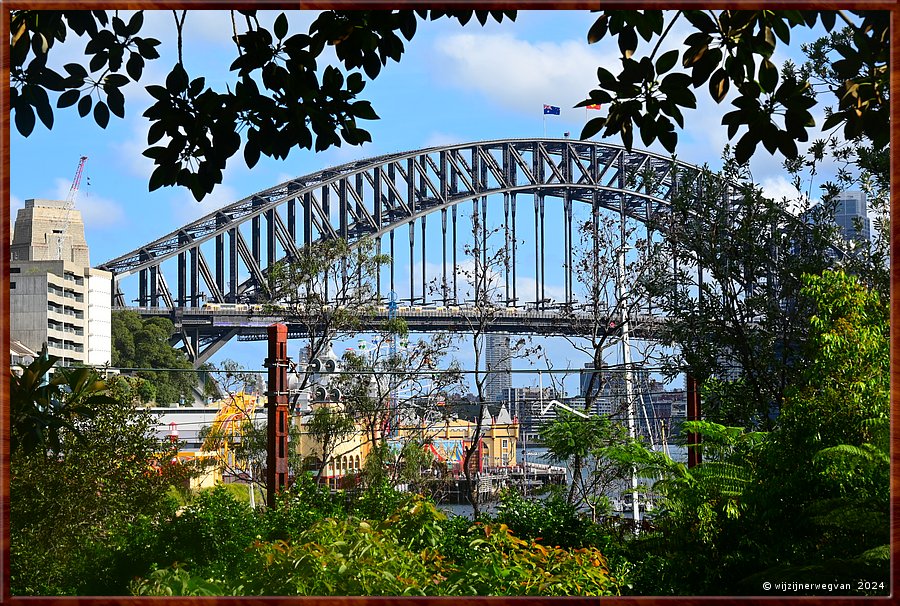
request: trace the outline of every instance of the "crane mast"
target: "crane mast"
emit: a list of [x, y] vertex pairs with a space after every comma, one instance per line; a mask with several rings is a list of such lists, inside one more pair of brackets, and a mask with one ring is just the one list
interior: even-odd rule
[[63, 241], [68, 230], [71, 218], [71, 211], [74, 207], [82, 176], [84, 166], [88, 158], [87, 156], [81, 156], [74, 178], [65, 202], [65, 215], [61, 229], [57, 233], [57, 249], [56, 260], [62, 260], [62, 255]]

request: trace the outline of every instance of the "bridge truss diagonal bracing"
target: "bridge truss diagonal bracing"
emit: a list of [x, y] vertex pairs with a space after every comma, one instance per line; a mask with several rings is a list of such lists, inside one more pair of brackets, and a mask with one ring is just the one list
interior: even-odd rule
[[[497, 330], [560, 334], [579, 330], [569, 317], [565, 327], [554, 321], [553, 308], [577, 305], [572, 253], [576, 223], [592, 213], [607, 212], [647, 225], [665, 226], [671, 197], [680, 184], [695, 180], [701, 169], [660, 155], [597, 142], [562, 139], [511, 139], [442, 146], [381, 156], [338, 166], [287, 181], [221, 208], [157, 240], [99, 266], [113, 273], [113, 308], [137, 308], [146, 315], [164, 315], [174, 320], [180, 341], [196, 364], [206, 360], [230, 338], [253, 339], [265, 334], [265, 319], [241, 311], [240, 306], [257, 303], [268, 273], [276, 262], [296, 257], [300, 248], [315, 241], [341, 238], [353, 245], [370, 238], [377, 252], [389, 255], [391, 260], [376, 277], [377, 290], [386, 308], [390, 291], [397, 292], [412, 330], [458, 329], [469, 294], [460, 273], [464, 266], [463, 243], [472, 238], [472, 216], [494, 226], [509, 259], [501, 269], [502, 297], [511, 316], [497, 324]], [[525, 328], [517, 313], [534, 315]]]

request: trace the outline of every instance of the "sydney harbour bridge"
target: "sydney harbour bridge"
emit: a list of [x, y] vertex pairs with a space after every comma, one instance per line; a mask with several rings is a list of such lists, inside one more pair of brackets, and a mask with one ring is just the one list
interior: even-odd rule
[[[461, 330], [471, 307], [461, 273], [465, 263], [464, 243], [472, 238], [473, 214], [502, 227], [495, 245], [506, 250], [508, 262], [497, 268], [502, 303], [490, 329], [504, 333], [579, 334], [578, 288], [573, 259], [578, 218], [604, 213], [645, 226], [647, 239], [664, 238], [672, 200], [678, 189], [699, 182], [700, 168], [656, 154], [599, 142], [544, 138], [499, 140], [440, 146], [364, 159], [295, 178], [223, 207], [167, 235], [99, 266], [113, 273], [113, 309], [132, 308], [147, 316], [166, 316], [176, 324], [176, 337], [196, 366], [204, 362], [234, 336], [243, 340], [264, 338], [266, 325], [281, 318], [261, 318], [251, 305], [270, 268], [279, 261], [296, 257], [301, 247], [319, 240], [341, 238], [353, 245], [365, 239], [373, 241], [377, 253], [390, 255], [390, 262], [374, 277], [379, 303], [386, 303], [391, 292], [400, 296], [400, 311], [412, 331]], [[650, 314], [637, 324], [652, 334], [654, 318]], [[374, 322], [387, 318], [387, 306], [379, 305]]]

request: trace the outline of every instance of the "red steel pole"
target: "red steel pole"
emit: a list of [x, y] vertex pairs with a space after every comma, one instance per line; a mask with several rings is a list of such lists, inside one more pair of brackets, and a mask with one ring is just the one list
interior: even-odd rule
[[[701, 418], [701, 405], [699, 383], [695, 377], [688, 373], [687, 378], [687, 421], [699, 421]], [[695, 431], [688, 434], [688, 467], [691, 468], [701, 463], [701, 454], [699, 449], [699, 445], [701, 440], [701, 435]]]
[[268, 326], [268, 356], [266, 363], [268, 370], [267, 433], [267, 506], [271, 508], [275, 507], [275, 495], [287, 486], [288, 472], [288, 416], [287, 368], [288, 364], [287, 351], [287, 328], [285, 324], [276, 323]]

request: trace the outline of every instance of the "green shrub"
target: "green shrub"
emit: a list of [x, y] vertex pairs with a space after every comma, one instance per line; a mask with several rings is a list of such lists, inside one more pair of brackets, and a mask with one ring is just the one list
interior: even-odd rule
[[578, 511], [561, 496], [555, 493], [543, 500], [525, 498], [515, 490], [507, 490], [501, 495], [494, 521], [507, 526], [519, 537], [538, 540], [545, 545], [552, 545], [565, 548], [582, 547], [591, 544], [586, 541], [592, 523], [579, 515]]
[[395, 490], [386, 480], [382, 479], [371, 484], [352, 501], [349, 508], [351, 512], [364, 519], [380, 519], [387, 513], [395, 511], [410, 500], [411, 494]]
[[[132, 592], [142, 595], [209, 595], [213, 592], [236, 595], [365, 596], [442, 595], [547, 595], [614, 595], [620, 590], [601, 551], [591, 547], [568, 550], [517, 538], [505, 524], [473, 523], [464, 518], [447, 519], [425, 498], [417, 495], [389, 515], [375, 522], [353, 517], [319, 519], [290, 540], [254, 541], [239, 566], [233, 566], [220, 576], [212, 565], [184, 570], [179, 567], [158, 571], [132, 585]], [[450, 557], [446, 547], [452, 545], [460, 557]], [[448, 528], [456, 533], [455, 541], [448, 541]], [[207, 506], [204, 513], [215, 509]]]
[[250, 594], [277, 595], [369, 595], [376, 596], [433, 594], [441, 578], [436, 572], [440, 569], [438, 556], [425, 551], [417, 553], [400, 545], [394, 536], [376, 529], [367, 521], [352, 517], [347, 519], [328, 518], [317, 522], [293, 542], [276, 541], [271, 543], [258, 543], [255, 548], [255, 558], [239, 578]]
[[[224, 584], [213, 580], [191, 575], [188, 571], [177, 566], [169, 568], [157, 570], [151, 573], [149, 579], [135, 579], [130, 585], [131, 595], [142, 596], [212, 596], [227, 595]], [[235, 592], [230, 595], [239, 595]]]
[[478, 536], [470, 544], [476, 556], [464, 562], [457, 562], [459, 568], [449, 576], [442, 588], [442, 593], [449, 595], [555, 596], [598, 596], [619, 594], [618, 583], [610, 573], [606, 559], [596, 548], [590, 547], [571, 550], [544, 546], [534, 541], [528, 541], [515, 537], [505, 524], [478, 524]]
[[340, 517], [344, 515], [344, 509], [339, 499], [333, 498], [328, 487], [317, 484], [311, 474], [304, 472], [296, 478], [295, 482], [286, 490], [277, 495], [275, 508], [266, 510], [262, 516], [263, 536], [270, 541], [294, 539], [317, 521], [327, 517]]
[[476, 554], [469, 545], [474, 538], [473, 534], [476, 530], [476, 525], [471, 519], [465, 516], [450, 515], [440, 523], [442, 529], [438, 550], [449, 559], [455, 561], [465, 561]]
[[259, 519], [249, 507], [240, 503], [222, 485], [201, 492], [160, 534], [165, 550], [165, 560], [157, 563], [166, 565], [176, 562], [188, 563], [195, 569], [202, 570], [205, 575], [218, 577], [236, 574], [248, 557], [248, 549], [254, 541], [259, 539], [262, 528]]

